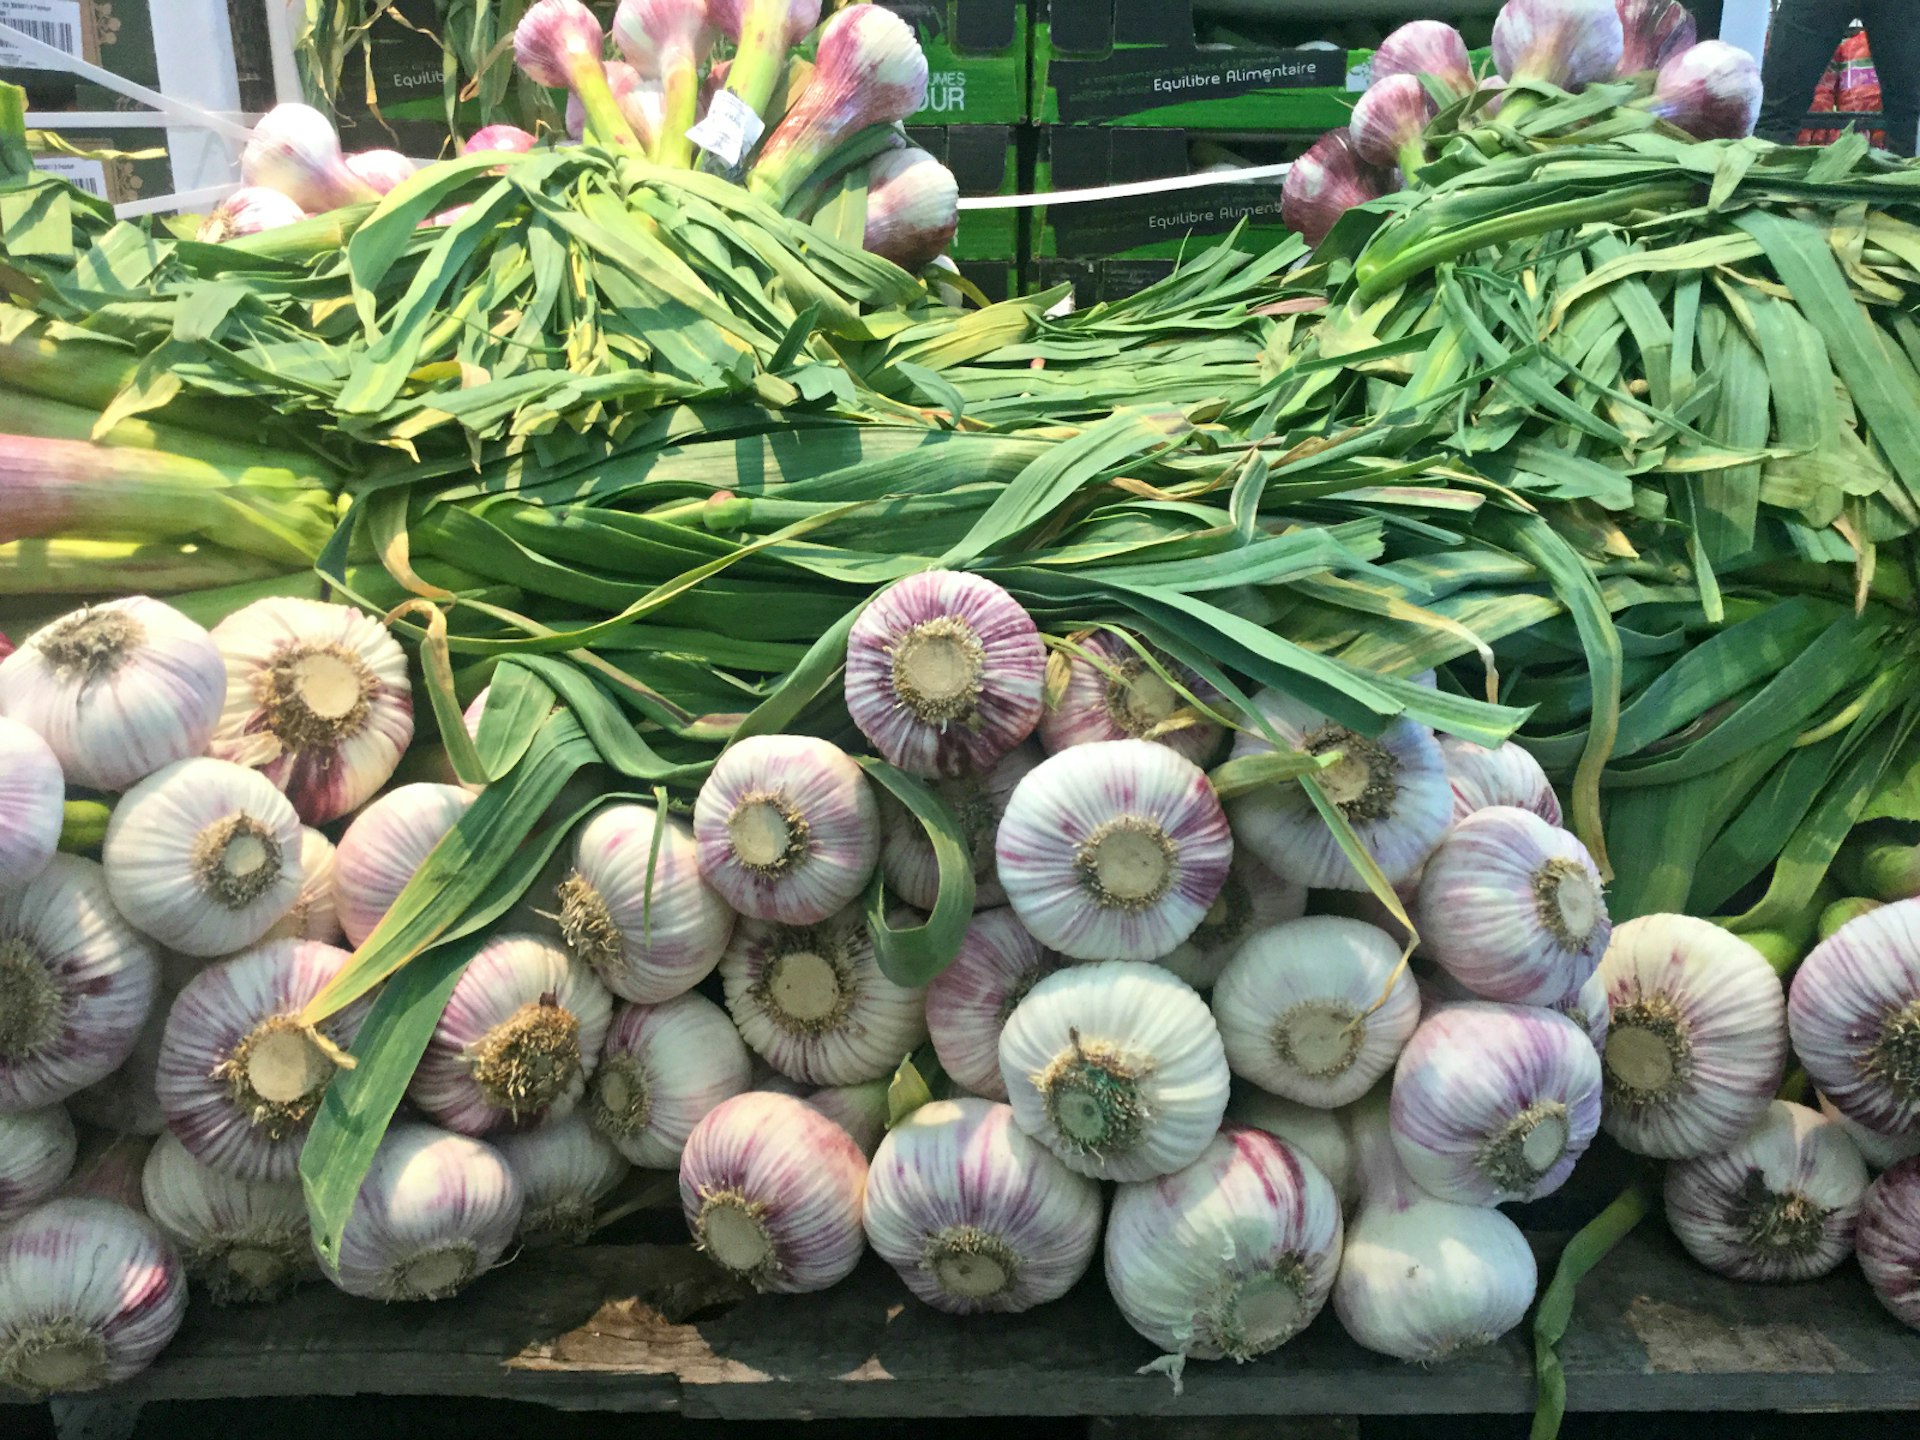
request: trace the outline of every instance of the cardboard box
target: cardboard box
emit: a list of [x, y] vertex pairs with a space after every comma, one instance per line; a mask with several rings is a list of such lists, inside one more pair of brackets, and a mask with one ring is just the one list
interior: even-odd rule
[[957, 261], [957, 266], [962, 276], [972, 284], [990, 301], [1001, 301], [1021, 292], [1019, 287], [1020, 267], [1011, 259], [998, 261]]
[[1071, 285], [1075, 308], [1083, 308], [1105, 301], [1120, 299], [1134, 294], [1171, 274], [1176, 263], [1173, 259], [1085, 260], [1044, 258], [1034, 260], [1024, 271], [1021, 294], [1033, 294], [1043, 292], [1063, 283]]
[[[942, 161], [954, 173], [961, 197], [1021, 194], [1020, 129], [1006, 124], [908, 128], [909, 140]], [[963, 211], [950, 254], [956, 261], [974, 260], [1016, 262], [1022, 253], [1022, 225], [1025, 212], [1017, 209]]]
[[1027, 0], [879, 0], [912, 26], [928, 59], [929, 83], [925, 107], [909, 120], [909, 124], [1013, 124], [1027, 119], [1030, 13]]
[[[66, 145], [77, 151], [96, 153], [74, 155], [56, 152], [35, 153], [35, 167], [61, 176], [81, 189], [116, 205], [172, 193], [175, 187], [172, 160], [167, 150], [168, 131], [130, 128], [123, 130], [63, 130], [56, 132]], [[145, 151], [158, 151], [157, 156], [130, 158]]]

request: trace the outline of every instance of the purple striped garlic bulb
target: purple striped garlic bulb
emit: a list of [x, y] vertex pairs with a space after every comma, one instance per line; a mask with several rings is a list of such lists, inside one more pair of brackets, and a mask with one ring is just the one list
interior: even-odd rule
[[1475, 84], [1470, 54], [1464, 38], [1454, 26], [1435, 20], [1414, 20], [1399, 27], [1384, 39], [1370, 60], [1370, 73], [1373, 83], [1398, 75], [1427, 76], [1442, 85], [1452, 100], [1462, 99], [1474, 92]]
[[958, 184], [951, 171], [928, 152], [912, 146], [884, 152], [869, 163], [867, 210], [862, 247], [915, 274], [943, 254], [954, 236], [958, 221]]
[[492, 124], [477, 130], [464, 141], [461, 148], [462, 155], [493, 153], [527, 153], [534, 149], [538, 138], [520, 127], [509, 124]]
[[821, 1087], [799, 1096], [807, 1106], [835, 1123], [846, 1133], [870, 1162], [888, 1131], [890, 1116], [890, 1077], [849, 1085]]
[[1920, 1153], [1920, 1129], [1904, 1135], [1887, 1135], [1860, 1125], [1842, 1112], [1825, 1095], [1818, 1095], [1818, 1108], [1825, 1117], [1837, 1123], [1854, 1143], [1870, 1171], [1877, 1172], [1887, 1169], [1907, 1158]]
[[342, 161], [346, 170], [378, 195], [383, 196], [391, 192], [415, 173], [418, 167], [415, 162], [399, 152], [391, 149], [373, 149], [346, 155]]
[[1398, 187], [1393, 172], [1364, 162], [1353, 149], [1350, 134], [1344, 127], [1324, 133], [1289, 169], [1282, 186], [1282, 218], [1286, 226], [1300, 234], [1309, 244], [1318, 246], [1348, 209], [1376, 200]]
[[16, 721], [0, 716], [0, 887], [17, 888], [39, 875], [55, 855], [64, 821], [64, 779], [57, 756], [39, 733]]
[[708, 14], [707, 0], [621, 0], [614, 22], [614, 39], [624, 57], [639, 75], [656, 81], [662, 95], [662, 124], [654, 127], [655, 139], [648, 147], [655, 163], [682, 169], [692, 165], [693, 146], [686, 133], [698, 117], [702, 70], [719, 36]]
[[676, 1167], [688, 1134], [711, 1109], [749, 1088], [753, 1072], [747, 1048], [725, 1012], [706, 997], [690, 992], [657, 1005], [624, 1004], [616, 1008], [584, 1106], [588, 1119], [632, 1164], [652, 1168]]
[[1582, 1029], [1588, 1036], [1597, 1052], [1604, 1054], [1611, 1016], [1605, 978], [1597, 967], [1581, 988], [1546, 1007], [1563, 1015]]
[[1154, 649], [1113, 631], [1091, 631], [1080, 640], [1080, 654], [1061, 654], [1056, 666], [1064, 663], [1065, 677], [1040, 721], [1039, 737], [1050, 754], [1090, 742], [1135, 738], [1158, 741], [1196, 765], [1205, 765], [1219, 750], [1224, 728], [1205, 717], [1188, 696], [1216, 712], [1222, 703], [1217, 691], [1187, 667]]
[[222, 199], [199, 224], [195, 238], [206, 243], [223, 243], [231, 239], [265, 232], [297, 223], [307, 217], [306, 211], [292, 199], [276, 190], [255, 185], [241, 187]]
[[826, 1289], [852, 1272], [864, 1249], [862, 1211], [868, 1166], [858, 1147], [839, 1126], [793, 1097], [751, 1090], [726, 1101], [708, 1113], [689, 1136], [678, 1167], [682, 1210], [696, 1245], [717, 1265], [763, 1292], [794, 1294]]
[[1563, 817], [1560, 803], [1538, 761], [1525, 749], [1509, 740], [1493, 750], [1448, 735], [1438, 739], [1454, 801], [1453, 818], [1456, 822], [1481, 809], [1496, 806], [1512, 806], [1532, 812], [1551, 825], [1561, 825]]
[[335, 847], [321, 832], [311, 827], [303, 827], [299, 852], [301, 879], [300, 889], [290, 909], [266, 933], [264, 939], [304, 939], [333, 945], [343, 938], [335, 903]]
[[[976, 911], [1006, 905], [1005, 893], [999, 882], [995, 845], [1001, 820], [1016, 786], [1045, 758], [1038, 745], [1028, 741], [1007, 752], [985, 770], [934, 780], [932, 788], [949, 805], [968, 843], [973, 865]], [[880, 862], [888, 886], [902, 902], [930, 911], [938, 900], [939, 876], [936, 853], [924, 827], [904, 805], [883, 794], [880, 803], [882, 830]]]
[[56, 1105], [13, 1113], [0, 1111], [0, 1228], [23, 1215], [59, 1189], [73, 1169], [78, 1144], [74, 1124], [64, 1108]]
[[1309, 1161], [1330, 1181], [1344, 1210], [1357, 1200], [1359, 1193], [1357, 1159], [1347, 1111], [1306, 1105], [1274, 1095], [1248, 1084], [1237, 1084], [1228, 1103], [1227, 1118], [1232, 1124], [1257, 1129], [1283, 1141]]
[[927, 986], [926, 1018], [935, 1052], [947, 1074], [968, 1092], [990, 1099], [1005, 1100], [1009, 1094], [999, 1066], [999, 1039], [1010, 1014], [1034, 985], [1065, 963], [1031, 936], [1009, 908], [975, 912], [952, 962]]
[[1697, 26], [1692, 13], [1678, 0], [1614, 0], [1623, 30], [1623, 50], [1617, 71], [1623, 77], [1660, 69], [1670, 58], [1693, 47], [1697, 39]]
[[338, 919], [348, 941], [356, 948], [365, 942], [435, 848], [448, 835], [472, 803], [473, 795], [459, 785], [422, 782], [397, 786], [360, 810], [343, 835], [334, 860], [334, 899]]
[[1618, 73], [1625, 48], [1623, 24], [1614, 0], [1507, 0], [1495, 21], [1492, 38], [1493, 57], [1499, 74], [1509, 82], [1534, 81], [1575, 92], [1591, 82], [1610, 79]]
[[864, 608], [849, 634], [844, 689], [846, 706], [856, 725], [885, 759], [910, 773], [928, 777], [984, 770], [1032, 734], [1041, 717], [1046, 651], [1031, 617], [1005, 590], [986, 578], [962, 572], [934, 570], [909, 576], [882, 591]]
[[[620, 111], [641, 145], [651, 151], [659, 142], [664, 126], [665, 96], [658, 82], [644, 78], [633, 66], [621, 61], [609, 61], [605, 66], [606, 81]], [[585, 106], [576, 94], [569, 94], [565, 111], [564, 122], [569, 139], [582, 141], [586, 126]]]
[[1867, 1193], [1858, 1218], [1855, 1241], [1861, 1267], [1878, 1299], [1895, 1318], [1912, 1328], [1920, 1329], [1920, 1157], [1911, 1157], [1890, 1168], [1876, 1180]]
[[1748, 52], [1718, 40], [1706, 40], [1674, 55], [1661, 65], [1647, 109], [1700, 140], [1745, 138], [1753, 133], [1764, 94], [1759, 64]]
[[244, 184], [279, 191], [311, 214], [376, 200], [375, 189], [347, 167], [336, 131], [324, 114], [302, 103], [282, 103], [264, 115], [254, 128], [241, 156], [240, 167]]
[[1376, 78], [1355, 104], [1348, 126], [1350, 143], [1356, 155], [1367, 164], [1385, 168], [1398, 167], [1404, 175], [1413, 175], [1427, 162], [1425, 131], [1439, 110], [1418, 76], [1402, 74]]
[[1223, 886], [1202, 920], [1185, 942], [1161, 957], [1157, 961], [1199, 991], [1211, 988], [1246, 939], [1277, 924], [1304, 916], [1308, 897], [1306, 888], [1273, 873], [1248, 850], [1234, 855]]
[[499, 1136], [493, 1143], [514, 1174], [522, 1195], [519, 1237], [528, 1245], [579, 1244], [589, 1239], [597, 1226], [598, 1207], [628, 1173], [628, 1163], [619, 1150], [582, 1115], [577, 1113], [525, 1132]]
[[1891, 1136], [1920, 1135], [1920, 898], [1887, 904], [1855, 919], [1808, 954], [1794, 975], [1788, 1009], [1793, 1048], [1817, 1089], [1843, 1113], [1867, 1129]]
[[164, 1135], [152, 1146], [141, 1174], [141, 1197], [146, 1212], [180, 1254], [188, 1278], [205, 1289], [216, 1306], [263, 1303], [283, 1298], [301, 1282], [317, 1275], [309, 1240], [309, 1223], [299, 1182], [243, 1180], [202, 1165], [173, 1135]]

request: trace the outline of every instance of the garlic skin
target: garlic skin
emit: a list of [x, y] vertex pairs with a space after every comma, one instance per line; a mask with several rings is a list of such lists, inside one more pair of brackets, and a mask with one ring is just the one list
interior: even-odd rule
[[160, 970], [150, 946], [114, 909], [101, 866], [79, 857], [56, 855], [38, 877], [17, 889], [0, 889], [0, 1113], [20, 1113], [58, 1102], [111, 1074], [129, 1055], [140, 1034], [158, 990]]
[[801, 736], [753, 736], [726, 749], [695, 799], [694, 830], [700, 869], [707, 881], [741, 916], [802, 926], [824, 920], [861, 895], [878, 859], [878, 811], [870, 788], [855, 762], [827, 741]]
[[380, 622], [351, 607], [291, 597], [270, 597], [252, 603], [223, 620], [211, 633], [226, 668], [225, 705], [208, 748], [211, 755], [259, 770], [287, 795], [305, 824], [320, 825], [356, 810], [387, 782], [413, 735], [412, 699], [404, 652]]
[[35, 1396], [93, 1390], [129, 1379], [146, 1368], [173, 1337], [184, 1318], [188, 1291], [179, 1261], [151, 1221], [120, 1205], [91, 1197], [70, 1197], [48, 1202], [0, 1232], [0, 1381]]
[[412, 160], [395, 150], [382, 148], [344, 155], [343, 164], [348, 173], [379, 195], [385, 196], [413, 175], [418, 168]]
[[864, 1224], [868, 1241], [917, 1297], [939, 1310], [954, 1314], [1017, 1313], [1061, 1297], [1085, 1274], [1099, 1242], [1103, 1207], [1099, 1184], [1067, 1168], [1041, 1145], [1019, 1129], [1008, 1105], [969, 1098], [925, 1104], [888, 1132], [872, 1160], [865, 1193]]
[[1188, 939], [1157, 962], [1198, 990], [1211, 989], [1246, 939], [1280, 923], [1303, 917], [1309, 900], [1306, 888], [1277, 876], [1249, 851], [1235, 853], [1222, 888], [1198, 925]]
[[1493, 57], [1499, 74], [1509, 81], [1538, 81], [1576, 93], [1589, 83], [1610, 79], [1617, 73], [1625, 50], [1624, 28], [1614, 0], [1507, 0], [1496, 18], [1492, 38]]
[[40, 874], [55, 854], [64, 820], [64, 779], [57, 756], [41, 736], [20, 722], [0, 716], [0, 887], [20, 887]]
[[[1081, 655], [1066, 656], [1066, 680], [1055, 701], [1041, 717], [1038, 736], [1051, 754], [1077, 744], [1131, 738], [1156, 740], [1197, 765], [1203, 765], [1220, 749], [1223, 727], [1205, 718], [1141, 656], [1134, 643], [1110, 631], [1097, 631], [1080, 638]], [[1160, 667], [1208, 707], [1218, 709], [1220, 695], [1191, 670], [1159, 652], [1149, 650]]]
[[1010, 1014], [1036, 983], [1065, 964], [1030, 935], [1009, 908], [976, 912], [951, 963], [931, 982], [926, 991], [926, 1019], [935, 1053], [950, 1077], [966, 1091], [989, 1099], [1005, 1100], [1009, 1094], [1000, 1070], [999, 1040]]
[[1611, 1020], [1603, 1058], [1604, 1090], [1603, 1128], [1626, 1149], [1656, 1158], [1684, 1159], [1727, 1149], [1761, 1118], [1781, 1082], [1787, 1051], [1786, 1003], [1778, 976], [1757, 949], [1710, 922], [1686, 916], [1662, 914], [1639, 917], [1616, 927], [1600, 969], [1607, 986]]
[[1420, 1020], [1420, 995], [1412, 976], [1400, 964], [1400, 950], [1385, 933], [1360, 921], [1338, 916], [1310, 916], [1271, 927], [1248, 940], [1223, 971], [1213, 991], [1212, 1008], [1233, 1073], [1270, 1092], [1304, 1104], [1332, 1108], [1356, 1101], [1389, 1071]]
[[1438, 738], [1454, 802], [1453, 818], [1456, 822], [1479, 810], [1494, 806], [1511, 806], [1532, 812], [1550, 825], [1559, 826], [1564, 819], [1560, 802], [1538, 761], [1522, 747], [1510, 740], [1491, 750], [1448, 735]]
[[478, 950], [454, 987], [409, 1086], [408, 1097], [434, 1121], [457, 1133], [478, 1136], [500, 1128], [526, 1129], [570, 1115], [596, 1068], [611, 1019], [612, 1000], [587, 966], [550, 941], [535, 936], [509, 933], [494, 936]]
[[575, 843], [573, 872], [559, 888], [561, 927], [569, 949], [586, 961], [604, 985], [622, 999], [649, 1004], [661, 1003], [692, 988], [715, 969], [735, 926], [735, 913], [701, 875], [696, 843], [690, 826], [669, 816], [663, 823], [652, 807], [625, 803], [602, 810], [580, 831]]
[[248, 184], [225, 196], [202, 221], [194, 237], [201, 242], [218, 244], [236, 238], [285, 227], [307, 218], [306, 213], [298, 203], [276, 190]]
[[1595, 971], [1579, 989], [1546, 1007], [1565, 1016], [1585, 1032], [1598, 1052], [1604, 1054], [1611, 1016], [1606, 979], [1597, 966]]
[[1697, 26], [1694, 17], [1679, 0], [1615, 0], [1623, 28], [1624, 44], [1618, 74], [1625, 76], [1658, 69], [1672, 56], [1691, 48], [1697, 41]]
[[156, 1092], [156, 1077], [165, 1028], [173, 1003], [181, 988], [208, 963], [200, 959], [162, 950], [157, 956], [159, 976], [154, 1002], [127, 1058], [111, 1074], [69, 1097], [65, 1105], [77, 1123], [111, 1134], [152, 1137], [167, 1131], [166, 1115]]
[[20, 1217], [60, 1188], [72, 1171], [77, 1151], [77, 1134], [66, 1110], [56, 1105], [17, 1113], [0, 1113], [0, 1227]]
[[628, 1173], [628, 1161], [583, 1115], [575, 1114], [525, 1133], [502, 1135], [495, 1143], [519, 1184], [523, 1199], [519, 1235], [526, 1244], [584, 1243], [594, 1231], [598, 1205]]
[[1371, 202], [1400, 187], [1395, 172], [1365, 163], [1354, 151], [1348, 130], [1343, 127], [1325, 133], [1290, 167], [1282, 188], [1282, 221], [1312, 245], [1319, 245], [1349, 208]]
[[82, 1130], [80, 1134], [80, 1145], [73, 1172], [59, 1192], [60, 1197], [80, 1197], [103, 1199], [138, 1213], [145, 1213], [141, 1190], [141, 1174], [155, 1142], [154, 1137], [127, 1135], [110, 1135], [104, 1132]]
[[1871, 1172], [1883, 1171], [1914, 1155], [1920, 1154], [1920, 1131], [1898, 1136], [1889, 1136], [1860, 1125], [1842, 1112], [1824, 1095], [1818, 1095], [1818, 1107], [1822, 1115], [1836, 1123], [1854, 1144]]
[[[1041, 717], [1046, 651], [1031, 617], [1003, 588], [985, 578], [967, 573], [935, 570], [910, 576], [881, 591], [863, 610], [849, 633], [844, 689], [846, 705], [856, 725], [885, 759], [911, 774], [932, 777], [983, 770], [1033, 733]], [[870, 6], [863, 8], [898, 26], [898, 17]], [[845, 11], [827, 26], [831, 33], [854, 11]]]
[[1857, 918], [1814, 948], [1794, 973], [1787, 1016], [1794, 1049], [1818, 1090], [1848, 1117], [1871, 1130], [1890, 1136], [1920, 1135], [1920, 900], [1908, 899], [1883, 906]]
[[301, 825], [286, 797], [255, 771], [220, 760], [200, 758], [175, 762], [133, 786], [112, 813], [101, 855], [115, 906], [158, 942], [187, 955], [209, 957], [231, 953], [258, 942], [293, 906], [303, 887]]
[[956, 232], [958, 219], [958, 185], [951, 171], [926, 151], [911, 146], [884, 152], [869, 162], [867, 180], [869, 201], [861, 247], [915, 274], [946, 250]]
[[488, 153], [529, 153], [539, 143], [534, 135], [519, 127], [509, 124], [490, 124], [476, 131], [462, 143], [461, 155]]
[[1144, 1180], [1178, 1170], [1198, 1158], [1219, 1126], [1228, 1097], [1229, 1075], [1219, 1035], [1204, 1002], [1182, 982], [1155, 965], [1116, 961], [1070, 967], [1041, 979], [1015, 1007], [1002, 1032], [999, 1051], [1002, 1076], [1020, 1129], [1040, 1140], [1073, 1171], [1099, 1179]]
[[1234, 848], [1225, 815], [1203, 771], [1165, 746], [1131, 739], [1076, 745], [1049, 758], [1020, 783], [1008, 805], [995, 842], [1000, 878], [1012, 908], [1038, 940], [1070, 958], [1090, 960], [1152, 960], [1170, 952], [1191, 937], [1221, 892]]
[[[1339, 726], [1306, 704], [1267, 688], [1254, 696], [1255, 706], [1278, 736], [1313, 756], [1340, 750], [1343, 760], [1316, 776], [1326, 796], [1341, 812], [1389, 882], [1397, 886], [1413, 878], [1452, 822], [1453, 800], [1439, 745], [1430, 729], [1404, 718], [1390, 723], [1373, 739]], [[1228, 804], [1235, 839], [1281, 876], [1310, 887], [1365, 890], [1366, 882], [1347, 859], [1302, 786], [1286, 781], [1237, 797]], [[1274, 749], [1261, 735], [1249, 730], [1236, 736], [1232, 758], [1269, 753]]]
[[1825, 1275], [1843, 1263], [1852, 1248], [1856, 1222], [1868, 1185], [1867, 1167], [1841, 1127], [1808, 1107], [1773, 1100], [1755, 1127], [1726, 1151], [1669, 1165], [1664, 1190], [1667, 1224], [1689, 1253], [1706, 1268], [1738, 1280], [1762, 1282], [1799, 1281]]
[[241, 156], [241, 176], [247, 185], [264, 187], [286, 195], [308, 213], [318, 213], [340, 207], [370, 202], [378, 197], [372, 187], [347, 168], [337, 135], [327, 117], [305, 104], [283, 103], [270, 110], [255, 126]]
[[757, 920], [741, 920], [719, 967], [729, 1013], [748, 1046], [783, 1074], [816, 1085], [850, 1084], [891, 1075], [905, 1056], [927, 1037], [924, 988], [899, 987], [880, 971], [860, 906], [851, 906], [827, 920], [810, 926], [777, 925]]
[[522, 1188], [500, 1152], [482, 1141], [415, 1122], [396, 1122], [381, 1141], [340, 1237], [338, 1271], [325, 1273], [347, 1294], [385, 1302], [448, 1299], [498, 1262], [515, 1239], [522, 1208]]
[[334, 856], [333, 904], [342, 930], [352, 947], [362, 945], [441, 840], [445, 838], [472, 803], [473, 795], [458, 785], [421, 782], [396, 787], [360, 811], [344, 833]]
[[[950, 806], [968, 843], [973, 863], [976, 911], [1006, 905], [1005, 890], [999, 883], [996, 838], [1006, 807], [1017, 786], [1045, 757], [1038, 745], [1028, 742], [1008, 751], [984, 771], [936, 780], [932, 788]], [[929, 911], [937, 902], [939, 887], [938, 865], [932, 842], [916, 816], [889, 796], [880, 801], [883, 828], [880, 861], [888, 887], [902, 902]]]
[[1437, 20], [1413, 20], [1397, 28], [1381, 42], [1371, 61], [1371, 76], [1376, 81], [1398, 74], [1427, 75], [1440, 82], [1453, 100], [1471, 95], [1475, 88], [1470, 51], [1457, 28]]
[[790, 1294], [826, 1289], [851, 1273], [864, 1249], [862, 1210], [868, 1162], [839, 1126], [790, 1096], [752, 1090], [721, 1103], [702, 1119], [688, 1138], [678, 1169], [682, 1210], [696, 1245], [716, 1264], [763, 1292]]
[[[623, 117], [632, 129], [639, 145], [651, 151], [658, 142], [665, 120], [665, 96], [658, 81], [645, 79], [628, 63], [616, 59], [604, 65], [607, 83]], [[583, 139], [587, 123], [585, 107], [577, 94], [570, 92], [566, 104], [564, 122], [568, 137], [577, 142]]]
[[303, 827], [299, 855], [301, 886], [292, 906], [266, 933], [264, 939], [303, 939], [334, 945], [343, 938], [335, 903], [336, 848], [321, 832], [311, 827]]
[[1895, 1318], [1914, 1329], [1920, 1329], [1920, 1158], [1911, 1157], [1888, 1169], [1868, 1190], [1858, 1218], [1856, 1244], [1861, 1267], [1878, 1299]]
[[1236, 1085], [1229, 1101], [1226, 1118], [1231, 1123], [1254, 1128], [1283, 1141], [1313, 1164], [1330, 1182], [1344, 1211], [1360, 1197], [1357, 1158], [1345, 1109], [1331, 1110], [1306, 1105], [1270, 1094], [1253, 1085]]
[[174, 1135], [164, 1135], [154, 1144], [142, 1171], [141, 1186], [144, 1209], [181, 1256], [188, 1278], [204, 1287], [215, 1305], [267, 1303], [286, 1297], [300, 1282], [315, 1277], [304, 1198], [298, 1181], [245, 1181], [211, 1169], [199, 1163]]
[[673, 1168], [677, 1165], [687, 1137], [709, 1110], [750, 1087], [753, 1071], [747, 1048], [725, 1012], [706, 997], [692, 992], [654, 1006], [625, 1004], [615, 1011], [584, 1108], [589, 1119], [629, 1162], [642, 1167]]
[[173, 762], [200, 754], [208, 746], [226, 686], [219, 656], [207, 631], [168, 605], [141, 595], [78, 610], [36, 631], [0, 663], [0, 714], [38, 733], [53, 750], [68, 784], [115, 792]]
[[809, 1107], [835, 1123], [845, 1132], [870, 1162], [887, 1134], [890, 1117], [889, 1095], [890, 1081], [889, 1077], [852, 1085], [821, 1087], [799, 1097]]

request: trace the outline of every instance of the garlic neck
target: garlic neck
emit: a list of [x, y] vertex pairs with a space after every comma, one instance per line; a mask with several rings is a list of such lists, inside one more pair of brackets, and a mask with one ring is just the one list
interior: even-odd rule
[[1060, 1053], [1034, 1081], [1047, 1112], [1067, 1145], [1085, 1155], [1121, 1155], [1139, 1145], [1151, 1120], [1140, 1083], [1152, 1065], [1105, 1042], [1084, 1042], [1072, 1031], [1070, 1048]]

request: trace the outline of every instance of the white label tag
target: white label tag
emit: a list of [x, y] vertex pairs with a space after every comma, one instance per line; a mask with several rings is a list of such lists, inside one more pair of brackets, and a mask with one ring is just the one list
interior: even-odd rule
[[[82, 54], [82, 7], [78, 0], [0, 0], [0, 20], [32, 38], [76, 57]], [[0, 68], [62, 69], [56, 62], [36, 55], [29, 55], [9, 44], [10, 35], [0, 28]]]
[[1346, 89], [1351, 92], [1362, 92], [1369, 88], [1371, 82], [1372, 60], [1371, 58], [1348, 70], [1345, 83]]
[[64, 179], [88, 194], [103, 199], [108, 199], [106, 168], [104, 162], [63, 155], [38, 157], [34, 161], [36, 168]]
[[687, 138], [694, 144], [720, 161], [730, 170], [738, 167], [742, 159], [759, 139], [764, 130], [763, 122], [751, 107], [730, 91], [720, 90], [711, 101], [707, 115], [686, 131]]

